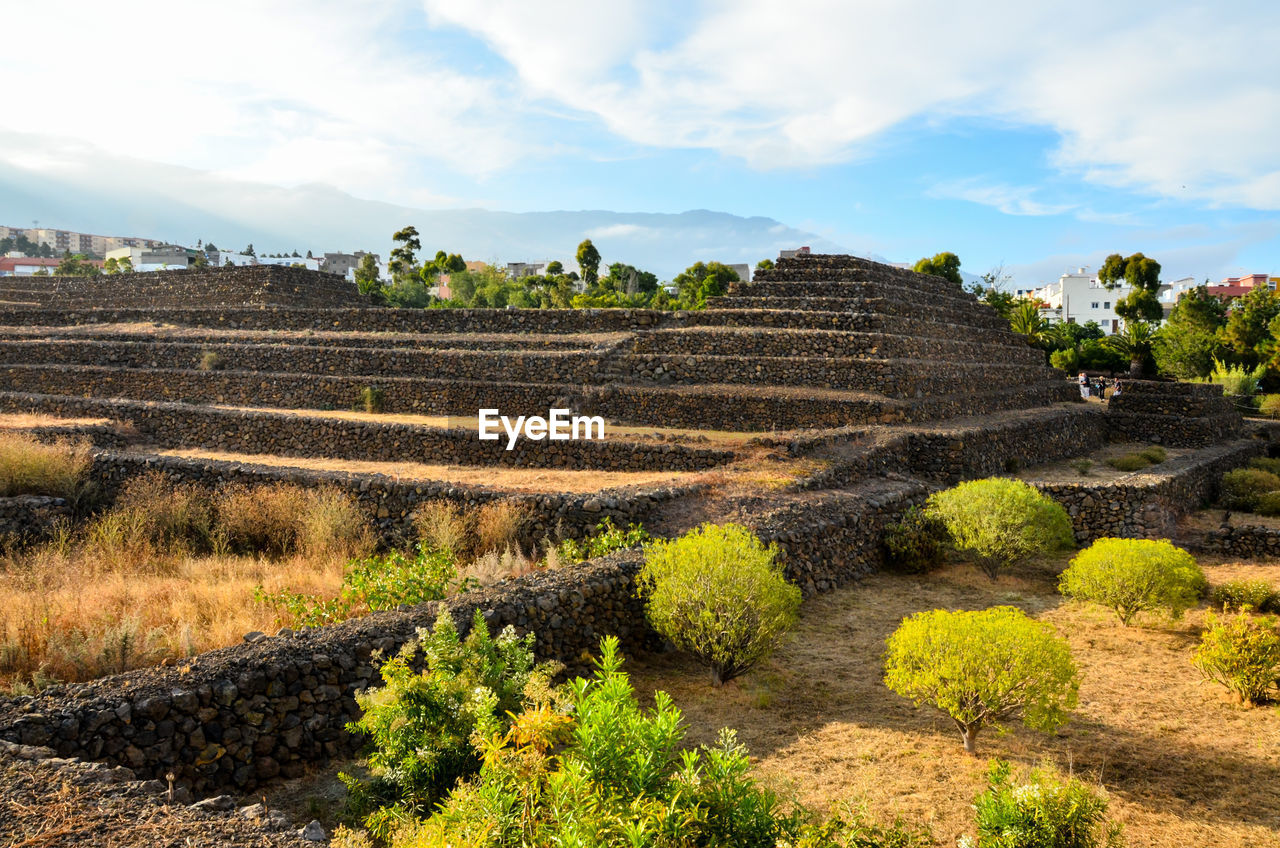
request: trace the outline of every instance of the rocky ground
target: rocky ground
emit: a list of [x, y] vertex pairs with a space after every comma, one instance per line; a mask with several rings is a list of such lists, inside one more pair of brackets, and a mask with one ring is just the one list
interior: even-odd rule
[[238, 808], [231, 796], [219, 796], [192, 804], [190, 794], [179, 786], [172, 794], [164, 781], [138, 781], [130, 769], [57, 757], [51, 749], [17, 745], [0, 740], [0, 847], [23, 848], [34, 846], [128, 846], [132, 848], [243, 846], [267, 848], [324, 844], [326, 836], [317, 822], [301, 828], [283, 815], [260, 804]]

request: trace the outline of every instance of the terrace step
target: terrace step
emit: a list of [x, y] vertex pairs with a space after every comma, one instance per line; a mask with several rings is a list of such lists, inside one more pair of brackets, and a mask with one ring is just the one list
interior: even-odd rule
[[1008, 323], [991, 309], [974, 304], [966, 311], [939, 309], [926, 302], [884, 298], [848, 297], [750, 297], [721, 296], [707, 299], [707, 309], [772, 309], [832, 312], [871, 313], [909, 318], [924, 322], [943, 321], [957, 325], [1008, 331]]
[[0, 410], [8, 412], [39, 412], [60, 416], [97, 416], [131, 423], [142, 439], [164, 448], [195, 448], [249, 454], [432, 464], [545, 468], [570, 468], [618, 471], [693, 471], [710, 469], [733, 460], [734, 453], [724, 450], [606, 436], [604, 440], [553, 441], [520, 439], [512, 450], [506, 450], [507, 440], [481, 441], [474, 429], [438, 427], [364, 419], [213, 407], [190, 404], [0, 392]]

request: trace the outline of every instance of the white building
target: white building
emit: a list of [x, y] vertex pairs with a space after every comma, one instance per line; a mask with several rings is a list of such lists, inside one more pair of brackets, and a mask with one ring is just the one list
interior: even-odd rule
[[507, 274], [510, 279], [515, 280], [519, 280], [527, 276], [542, 276], [546, 274], [546, 270], [550, 263], [550, 260], [536, 262], [509, 262], [507, 265]]
[[[1042, 316], [1052, 323], [1060, 322], [1084, 324], [1094, 321], [1109, 335], [1120, 331], [1123, 321], [1115, 311], [1116, 304], [1130, 293], [1130, 288], [1123, 284], [1113, 289], [1107, 289], [1087, 268], [1081, 267], [1076, 272], [1063, 274], [1058, 281], [1036, 289], [1018, 290], [1019, 296], [1027, 296], [1042, 301], [1045, 305], [1041, 310]], [[1162, 285], [1156, 296], [1161, 296], [1167, 287]]]
[[233, 266], [246, 266], [259, 264], [256, 256], [219, 250], [206, 251], [207, 260], [211, 266], [223, 267], [229, 264]]
[[257, 257], [257, 264], [262, 265], [272, 265], [289, 266], [300, 265], [309, 270], [320, 271], [320, 260], [314, 258], [298, 257], [287, 257]]
[[124, 247], [108, 251], [105, 259], [129, 260], [135, 272], [187, 269], [197, 252], [193, 250], [173, 245], [165, 245], [153, 248], [137, 247]]

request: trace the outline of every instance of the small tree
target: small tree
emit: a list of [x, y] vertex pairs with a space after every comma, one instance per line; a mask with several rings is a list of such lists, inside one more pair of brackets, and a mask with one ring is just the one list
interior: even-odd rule
[[638, 577], [639, 590], [645, 599], [648, 616], [655, 629], [678, 647], [689, 652], [709, 667], [715, 687], [744, 673], [770, 653], [781, 635], [795, 623], [801, 599], [799, 588], [787, 582], [776, 559], [776, 545], [765, 546], [747, 528], [733, 524], [721, 525], [705, 524], [678, 539], [657, 542], [646, 548], [646, 561]]
[[885, 661], [885, 685], [917, 706], [927, 703], [949, 715], [960, 731], [966, 753], [976, 753], [976, 734], [985, 726], [999, 727], [1002, 721], [1018, 716], [1030, 728], [1051, 732], [1067, 720], [1068, 712], [1077, 705], [1078, 675], [1067, 644], [1048, 624], [1032, 620], [1016, 608], [1005, 606], [979, 611], [956, 611], [936, 610], [918, 613], [906, 619], [888, 639]]
[[1165, 609], [1174, 618], [1195, 604], [1207, 585], [1204, 575], [1191, 554], [1166, 540], [1102, 538], [1075, 557], [1060, 579], [1059, 588], [1062, 593], [1077, 600], [1097, 602], [1114, 610], [1125, 627], [1138, 613], [1146, 610]]
[[1203, 635], [1201, 644], [1193, 656], [1192, 662], [1204, 676], [1225, 686], [1238, 696], [1246, 706], [1253, 706], [1265, 699], [1280, 677], [1280, 637], [1276, 630], [1276, 620], [1269, 616], [1256, 617], [1243, 611], [1234, 617], [1221, 622], [1212, 613], [1205, 618], [1208, 628]]
[[927, 502], [926, 513], [938, 519], [945, 525], [953, 546], [959, 551], [972, 557], [993, 582], [1001, 570], [1028, 556], [1073, 546], [1074, 536], [1070, 519], [1063, 507], [1024, 482], [1005, 478], [990, 478], [962, 483], [955, 487], [932, 495]]
[[589, 238], [578, 244], [575, 257], [581, 272], [582, 278], [588, 287], [594, 286], [598, 280], [598, 271], [601, 260], [600, 253]]
[[923, 258], [918, 261], [913, 268], [915, 271], [944, 278], [958, 285], [962, 285], [963, 279], [960, 274], [961, 261], [957, 255], [951, 252], [942, 252], [931, 258]]
[[1033, 771], [1026, 782], [1013, 783], [1009, 762], [995, 759], [989, 766], [987, 790], [974, 800], [978, 838], [974, 848], [1122, 848], [1121, 825], [1106, 822], [1108, 803], [1106, 795], [1083, 782], [1069, 777], [1064, 781], [1047, 772]]

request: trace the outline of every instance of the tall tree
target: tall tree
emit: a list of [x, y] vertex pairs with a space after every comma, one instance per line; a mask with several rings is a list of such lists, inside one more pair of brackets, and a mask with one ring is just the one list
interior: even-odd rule
[[1239, 363], [1251, 370], [1267, 358], [1267, 350], [1274, 341], [1269, 327], [1280, 313], [1280, 298], [1267, 288], [1254, 288], [1233, 303], [1229, 311], [1226, 325], [1222, 331], [1222, 340], [1231, 349]]
[[1109, 289], [1116, 289], [1122, 284], [1127, 284], [1132, 290], [1115, 304], [1115, 312], [1126, 321], [1159, 321], [1163, 316], [1163, 309], [1157, 296], [1160, 285], [1161, 264], [1139, 252], [1123, 258], [1118, 254], [1110, 254], [1099, 271], [1098, 278]]
[[601, 257], [599, 252], [589, 238], [579, 244], [576, 253], [576, 260], [581, 272], [582, 278], [588, 288], [595, 286], [598, 281], [598, 273]]
[[100, 273], [100, 269], [87, 261], [86, 257], [82, 254], [72, 254], [66, 250], [54, 272], [58, 276], [95, 276]]
[[549, 262], [544, 273], [548, 276], [555, 276], [563, 274], [564, 272], [563, 264], [557, 260]]
[[1139, 320], [1127, 320], [1121, 332], [1108, 337], [1106, 344], [1118, 352], [1130, 358], [1130, 376], [1136, 379], [1142, 376], [1147, 358], [1151, 353], [1154, 337], [1152, 324]]
[[672, 282], [678, 287], [683, 304], [689, 308], [702, 308], [707, 298], [725, 294], [730, 284], [740, 279], [738, 273], [730, 267], [718, 262], [705, 263], [699, 262], [673, 278]]
[[397, 245], [390, 253], [388, 265], [394, 279], [398, 279], [412, 275], [417, 272], [417, 253], [421, 248], [421, 243], [418, 232], [414, 226], [408, 226], [393, 234], [393, 240]]
[[944, 278], [958, 285], [962, 284], [963, 280], [960, 274], [961, 261], [957, 255], [951, 252], [941, 252], [930, 258], [923, 258], [916, 263], [913, 270], [923, 273]]
[[1221, 332], [1226, 324], [1226, 309], [1221, 299], [1209, 293], [1206, 286], [1200, 286], [1183, 294], [1176, 303], [1168, 319], [1156, 334], [1153, 346], [1154, 357], [1160, 373], [1186, 380], [1208, 377], [1213, 368], [1213, 360], [1222, 356], [1224, 346]]

